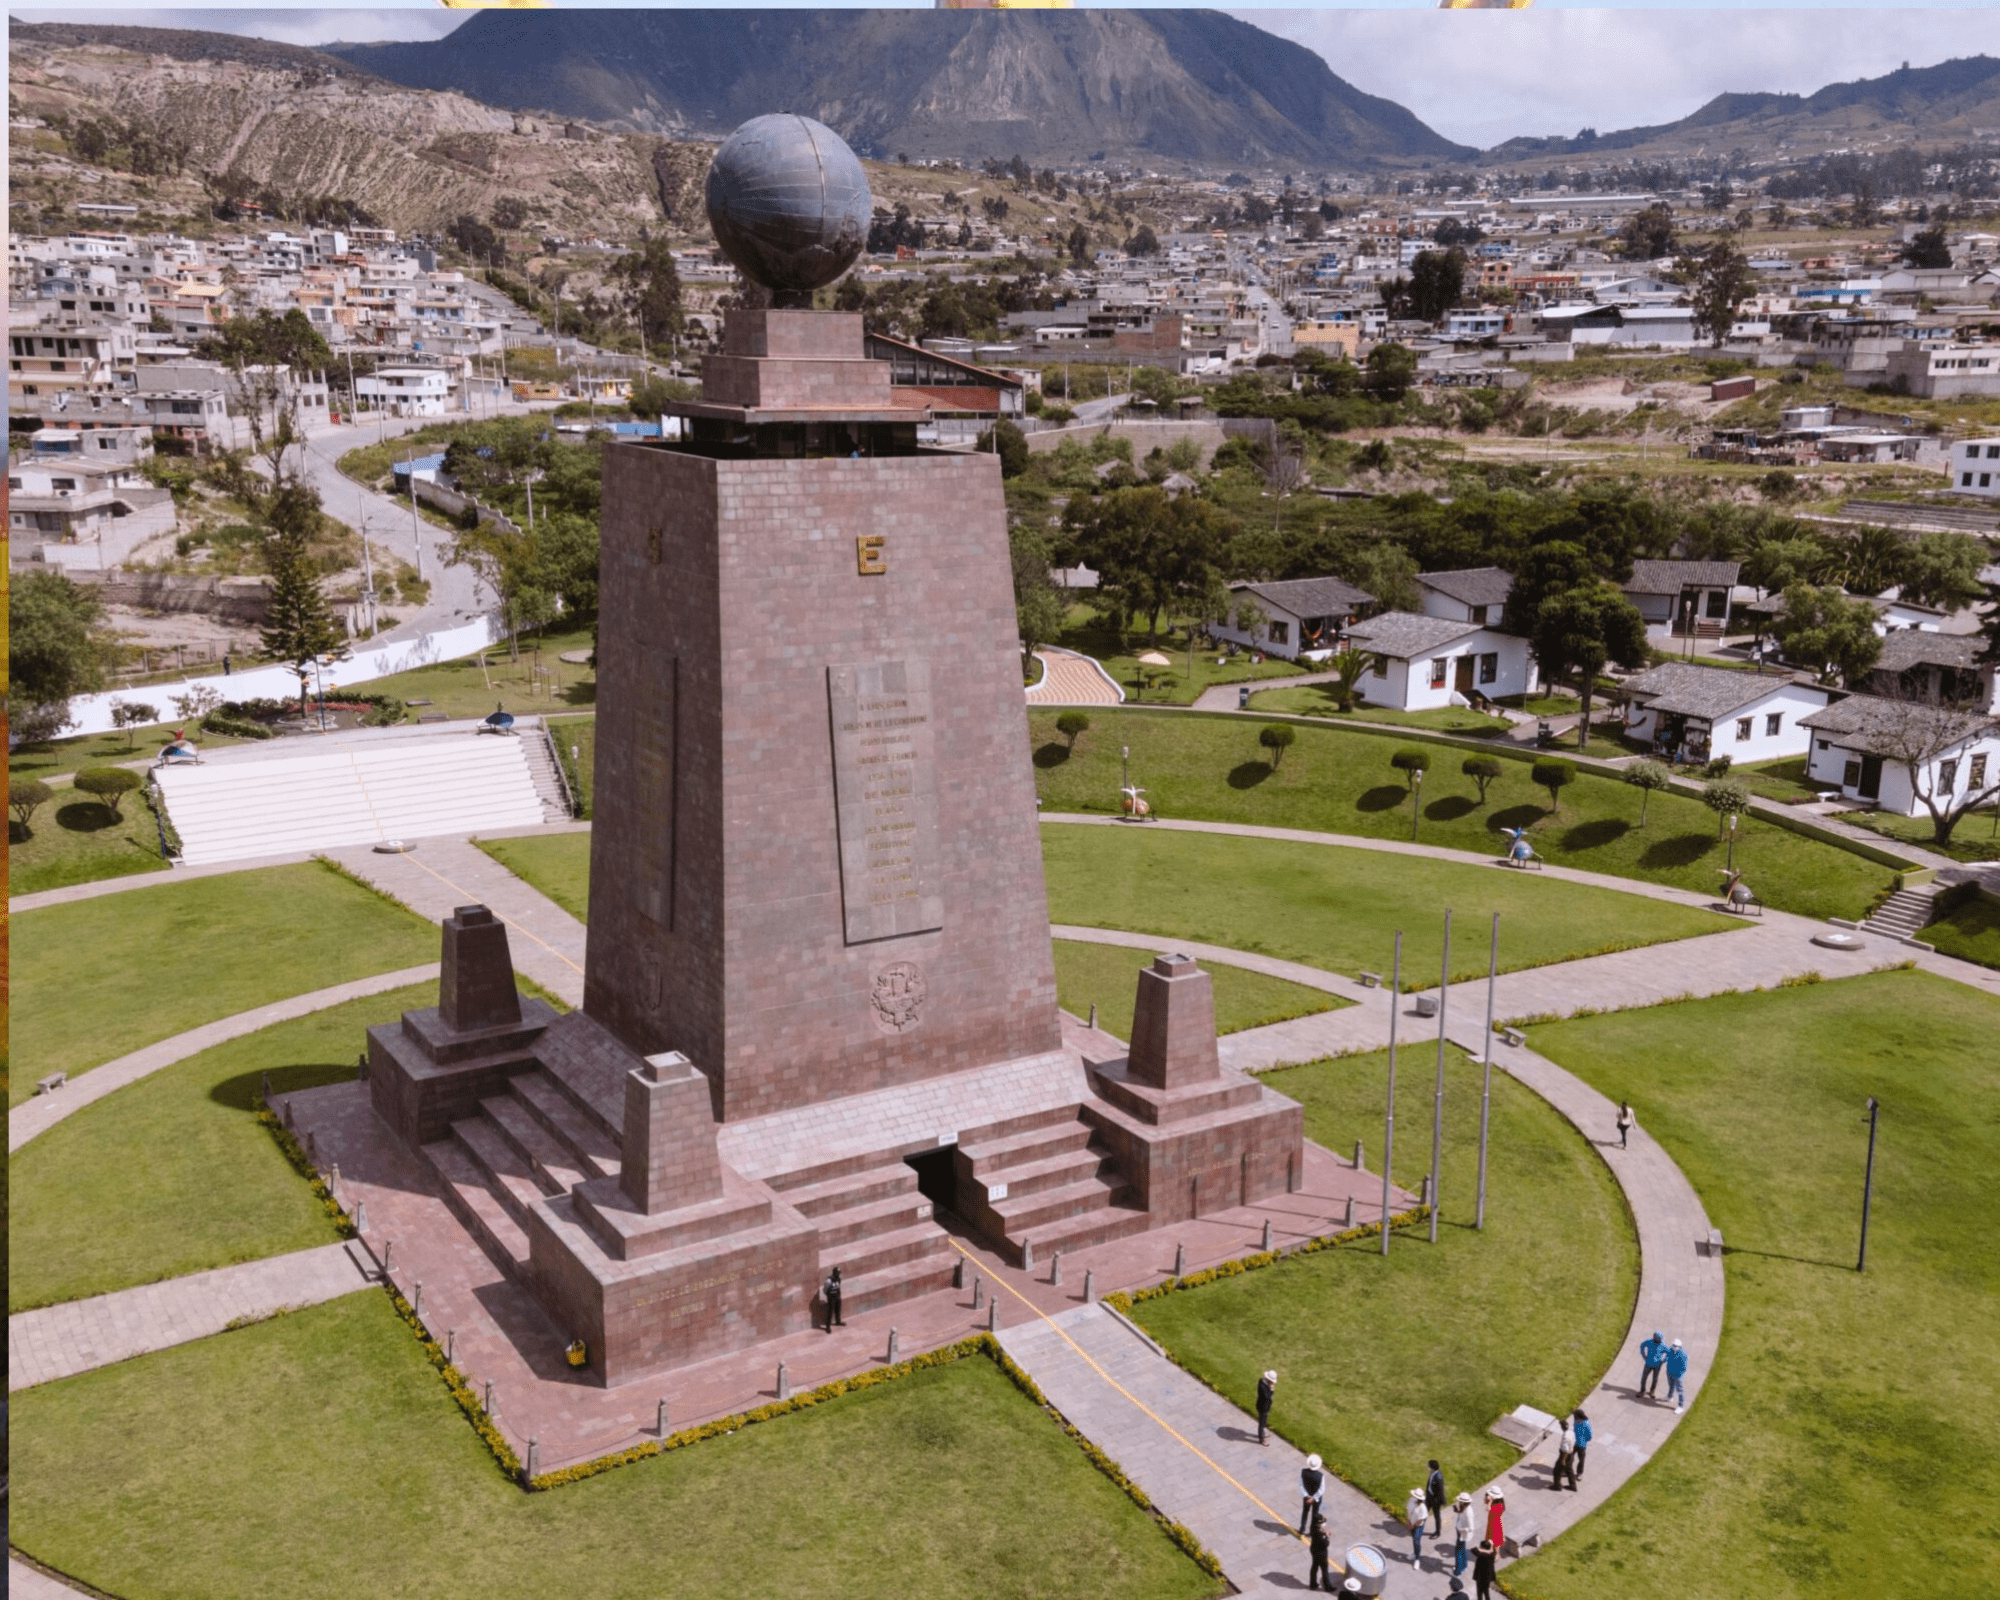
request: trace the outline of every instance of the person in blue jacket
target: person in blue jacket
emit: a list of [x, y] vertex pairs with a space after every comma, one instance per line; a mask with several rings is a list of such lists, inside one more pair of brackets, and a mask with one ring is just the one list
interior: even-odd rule
[[1580, 1407], [1573, 1412], [1572, 1427], [1574, 1438], [1574, 1448], [1571, 1469], [1572, 1487], [1583, 1476], [1588, 1447], [1593, 1436], [1593, 1430], [1587, 1415]]
[[1685, 1377], [1688, 1367], [1688, 1358], [1680, 1340], [1675, 1338], [1666, 1354], [1665, 1365], [1670, 1394], [1674, 1400], [1677, 1414], [1685, 1409]]
[[1649, 1339], [1643, 1342], [1640, 1349], [1643, 1364], [1643, 1368], [1638, 1390], [1640, 1396], [1657, 1395], [1658, 1383], [1667, 1356], [1667, 1347], [1660, 1332], [1655, 1330]]

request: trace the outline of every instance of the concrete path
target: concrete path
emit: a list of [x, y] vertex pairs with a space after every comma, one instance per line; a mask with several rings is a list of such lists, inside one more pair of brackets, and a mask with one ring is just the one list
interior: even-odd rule
[[435, 963], [381, 974], [270, 1003], [188, 1030], [75, 1076], [53, 1093], [34, 1096], [11, 1109], [9, 1117], [9, 1154], [84, 1107], [136, 1081], [209, 1048], [280, 1023], [356, 999], [438, 979], [441, 967]]
[[[1303, 1589], [1309, 1566], [1307, 1545], [1297, 1534], [1304, 1453], [1274, 1435], [1264, 1447], [1257, 1444], [1254, 1419], [1159, 1353], [1158, 1347], [1100, 1305], [1093, 1304], [1003, 1330], [1000, 1343], [1070, 1423], [1110, 1457], [1170, 1518], [1184, 1524], [1218, 1559], [1239, 1593], [1259, 1596]], [[1336, 1560], [1357, 1541], [1403, 1552], [1385, 1594], [1410, 1597], [1431, 1592], [1407, 1578], [1407, 1542], [1389, 1543], [1388, 1518], [1369, 1499], [1340, 1480], [1329, 1478], [1324, 1503]]]
[[371, 1260], [358, 1244], [337, 1243], [21, 1313], [9, 1317], [9, 1392], [16, 1391], [222, 1332], [231, 1322], [311, 1305], [369, 1286], [377, 1279]]
[[1036, 654], [1044, 669], [1042, 679], [1026, 691], [1026, 702], [1031, 705], [1116, 705], [1123, 702], [1122, 690], [1101, 666], [1091, 658], [1055, 646], [1046, 646]]
[[1240, 691], [1244, 687], [1252, 688], [1253, 694], [1268, 690], [1298, 688], [1337, 680], [1339, 674], [1328, 671], [1218, 685], [1205, 689], [1192, 704], [1192, 709], [1206, 711], [1237, 711]]
[[586, 937], [585, 925], [463, 837], [421, 840], [407, 854], [381, 855], [364, 846], [326, 851], [328, 858], [440, 926], [460, 905], [485, 904], [508, 926], [511, 955], [516, 969], [571, 1006], [582, 1004]]
[[8, 1593], [12, 1600], [74, 1600], [77, 1595], [90, 1592], [74, 1588], [28, 1565], [17, 1557], [10, 1556], [8, 1567]]
[[10, 898], [7, 905], [11, 914], [20, 914], [56, 905], [145, 889], [184, 884], [194, 878], [307, 862], [314, 858], [310, 852], [290, 852], [271, 856], [218, 863], [205, 866], [177, 867], [167, 871], [135, 874], [73, 885]]

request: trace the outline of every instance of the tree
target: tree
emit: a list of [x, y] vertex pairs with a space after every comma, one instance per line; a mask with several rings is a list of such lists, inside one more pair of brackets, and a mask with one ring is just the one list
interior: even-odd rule
[[1221, 587], [1236, 534], [1234, 519], [1214, 503], [1190, 494], [1171, 500], [1160, 487], [1144, 486], [1111, 490], [1093, 500], [1080, 496], [1072, 498], [1064, 513], [1063, 561], [1080, 560], [1100, 573], [1100, 591], [1127, 616], [1146, 615], [1149, 639], [1157, 639], [1160, 616], [1176, 605], [1193, 605]]
[[1067, 252], [1072, 261], [1080, 265], [1087, 264], [1091, 258], [1092, 241], [1090, 233], [1083, 223], [1077, 221], [1070, 230], [1065, 241]]
[[492, 225], [495, 229], [513, 230], [523, 227], [527, 221], [528, 211], [525, 201], [518, 196], [506, 195], [497, 200], [490, 213]]
[[1672, 211], [1666, 205], [1657, 203], [1636, 213], [1628, 219], [1620, 230], [1619, 238], [1625, 257], [1636, 260], [1652, 260], [1672, 255], [1674, 247], [1675, 233]]
[[1285, 723], [1266, 724], [1259, 732], [1259, 744], [1270, 753], [1270, 766], [1275, 771], [1281, 763], [1283, 754], [1296, 740], [1296, 729]]
[[52, 798], [53, 792], [49, 785], [38, 780], [12, 779], [10, 783], [9, 805], [24, 837], [32, 835], [32, 819], [37, 809]]
[[1915, 234], [1904, 247], [1904, 264], [1912, 269], [1925, 270], [1949, 269], [1953, 264], [1945, 228], [1941, 225], [1928, 228]]
[[1833, 559], [1824, 544], [1816, 538], [1804, 534], [1794, 537], [1769, 539], [1759, 544], [1744, 557], [1742, 580], [1763, 590], [1783, 592], [1794, 584], [1815, 582], [1826, 573]]
[[1428, 770], [1432, 763], [1431, 751], [1420, 747], [1404, 747], [1392, 753], [1390, 764], [1394, 770], [1402, 772], [1405, 776], [1407, 788], [1414, 793], [1419, 774]]
[[[264, 653], [299, 670], [322, 656], [345, 656], [347, 646], [326, 599], [303, 533], [294, 527], [274, 531], [265, 541], [264, 556], [272, 581], [268, 591], [266, 617], [260, 631]], [[301, 712], [306, 709], [306, 692], [301, 671]], [[310, 489], [313, 514], [317, 517], [317, 494]]]
[[1424, 321], [1436, 321], [1457, 304], [1461, 296], [1466, 268], [1466, 257], [1461, 249], [1455, 247], [1442, 251], [1420, 251], [1413, 260], [1409, 278], [1394, 280], [1384, 291], [1385, 305], [1392, 316], [1413, 318]]
[[1386, 610], [1415, 610], [1420, 603], [1420, 593], [1416, 580], [1418, 565], [1414, 557], [1400, 545], [1392, 542], [1374, 542], [1358, 545], [1342, 565], [1347, 579], [1374, 598]]
[[1019, 635], [1023, 652], [1024, 675], [1038, 647], [1053, 640], [1062, 628], [1066, 611], [1063, 597], [1051, 575], [1052, 558], [1048, 540], [1039, 530], [1023, 522], [1010, 527], [1009, 539]]
[[1141, 224], [1125, 242], [1124, 248], [1127, 254], [1136, 257], [1150, 256], [1158, 253], [1160, 245], [1154, 230], [1149, 225]]
[[1351, 710], [1360, 697], [1358, 682], [1368, 669], [1370, 658], [1367, 652], [1356, 649], [1348, 649], [1341, 652], [1333, 661], [1334, 681], [1327, 686], [1339, 709], [1343, 711]]
[[638, 248], [619, 257], [606, 276], [622, 286], [624, 308], [634, 320], [644, 340], [655, 346], [676, 340], [684, 333], [685, 321], [681, 287], [675, 260], [665, 235], [643, 235]]
[[637, 417], [658, 419], [670, 405], [699, 399], [699, 393], [695, 386], [680, 380], [666, 379], [648, 375], [634, 383], [627, 401], [628, 409]]
[[134, 748], [134, 728], [141, 726], [147, 726], [159, 721], [159, 712], [155, 706], [142, 702], [128, 702], [116, 697], [109, 704], [113, 726], [127, 732], [128, 752]]
[[1591, 554], [1578, 543], [1558, 539], [1535, 545], [1514, 567], [1514, 581], [1503, 611], [1505, 631], [1524, 636], [1531, 635], [1540, 606], [1550, 596], [1598, 581], [1599, 573]]
[[334, 364], [333, 353], [304, 311], [295, 308], [280, 315], [266, 309], [226, 320], [216, 333], [195, 342], [195, 354], [235, 369], [247, 366], [279, 366], [296, 373], [329, 370]]
[[1551, 815], [1559, 809], [1561, 791], [1575, 781], [1578, 772], [1573, 762], [1557, 758], [1544, 758], [1535, 761], [1532, 768], [1532, 779], [1535, 784], [1547, 790], [1551, 796]]
[[1693, 259], [1690, 300], [1696, 332], [1707, 334], [1713, 347], [1721, 347], [1735, 323], [1737, 306], [1751, 293], [1752, 276], [1746, 256], [1730, 241], [1723, 238]]
[[469, 213], [461, 213], [445, 228], [445, 236], [461, 253], [478, 260], [489, 260], [495, 264], [504, 264], [506, 253], [505, 244], [491, 227]]
[[1028, 467], [1030, 452], [1026, 436], [1017, 424], [1003, 417], [997, 419], [992, 427], [981, 432], [976, 441], [977, 450], [994, 453], [999, 459], [1003, 479], [1018, 478]]
[[1462, 774], [1471, 778], [1477, 786], [1479, 804], [1485, 804], [1489, 785], [1504, 775], [1504, 765], [1497, 757], [1483, 755], [1476, 755], [1466, 758], [1461, 765]]
[[1369, 354], [1365, 384], [1372, 397], [1392, 404], [1402, 402], [1415, 382], [1418, 362], [1415, 353], [1399, 343], [1388, 341], [1377, 345]]
[[1979, 601], [1987, 590], [1979, 575], [1988, 561], [1983, 542], [1968, 533], [1927, 533], [1905, 548], [1900, 587], [1902, 599], [1952, 612]]
[[1069, 751], [1073, 751], [1078, 737], [1089, 729], [1092, 721], [1087, 714], [1079, 710], [1071, 709], [1061, 713], [1056, 720], [1056, 730], [1066, 738]]
[[1744, 780], [1731, 777], [1718, 777], [1705, 784], [1702, 793], [1702, 802], [1718, 814], [1718, 840], [1723, 836], [1728, 815], [1746, 813], [1751, 797], [1751, 790]]
[[186, 693], [173, 696], [172, 700], [178, 718], [187, 722], [198, 721], [217, 708], [222, 702], [220, 691], [211, 686], [203, 684], [195, 686]]
[[1673, 777], [1670, 769], [1658, 761], [1642, 760], [1625, 769], [1623, 776], [1625, 782], [1639, 789], [1642, 795], [1639, 827], [1645, 827], [1651, 793], [1669, 787]]
[[70, 723], [69, 702], [75, 696], [101, 690], [118, 649], [114, 636], [100, 624], [104, 611], [96, 594], [56, 572], [44, 570], [31, 572], [12, 586], [9, 596], [9, 698], [34, 716], [16, 715], [14, 730], [25, 738], [31, 719], [58, 731]]
[[1645, 666], [1650, 656], [1643, 618], [1623, 595], [1595, 582], [1563, 591], [1544, 600], [1537, 611], [1529, 642], [1545, 677], [1554, 678], [1572, 672], [1578, 677], [1580, 698], [1579, 749], [1586, 747], [1596, 678], [1610, 660], [1633, 670]]
[[122, 767], [83, 768], [74, 776], [73, 785], [77, 790], [95, 797], [116, 817], [121, 815], [120, 806], [124, 795], [141, 787], [144, 781], [139, 774]]
[[1254, 643], [1262, 639], [1270, 621], [1268, 614], [1258, 601], [1247, 591], [1234, 599], [1232, 627]]
[[1873, 668], [1882, 653], [1882, 639], [1874, 632], [1875, 610], [1866, 600], [1849, 599], [1838, 588], [1797, 583], [1784, 590], [1784, 611], [1773, 620], [1772, 631], [1787, 659], [1816, 670], [1822, 683], [1858, 684]]

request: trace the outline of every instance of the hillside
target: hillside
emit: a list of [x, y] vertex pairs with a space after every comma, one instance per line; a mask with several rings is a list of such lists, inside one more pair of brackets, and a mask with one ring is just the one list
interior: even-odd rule
[[1100, 159], [1214, 166], [1291, 165], [1352, 169], [1386, 162], [1463, 159], [1474, 152], [1443, 139], [1401, 106], [1355, 90], [1310, 51], [1215, 11], [780, 11], [713, 11], [483, 11], [444, 39], [419, 43], [329, 46], [341, 58], [398, 83], [467, 95], [494, 105], [538, 109], [641, 132], [715, 137], [753, 115], [784, 108], [818, 116], [866, 155], [1028, 160], [1066, 165]]

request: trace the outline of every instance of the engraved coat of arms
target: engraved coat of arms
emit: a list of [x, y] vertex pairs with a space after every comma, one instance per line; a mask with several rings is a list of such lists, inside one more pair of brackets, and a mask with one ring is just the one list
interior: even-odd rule
[[917, 1025], [926, 995], [926, 984], [920, 968], [911, 962], [896, 962], [883, 969], [874, 979], [871, 1000], [878, 1025], [888, 1032], [901, 1033]]

